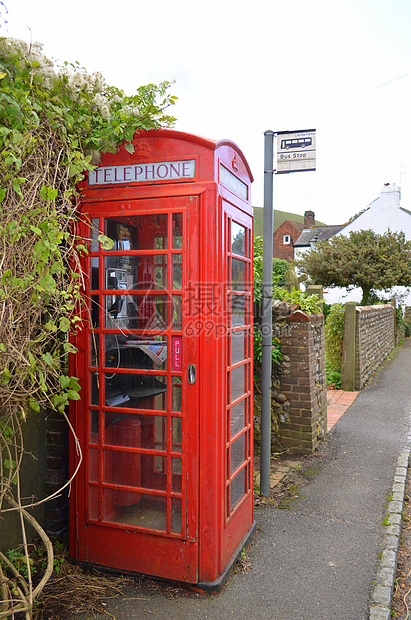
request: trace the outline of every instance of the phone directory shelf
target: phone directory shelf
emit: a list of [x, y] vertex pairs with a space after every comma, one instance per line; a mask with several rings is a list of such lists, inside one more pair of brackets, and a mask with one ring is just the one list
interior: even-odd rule
[[[111, 371], [111, 374], [105, 373], [105, 399], [106, 405], [111, 406], [131, 408], [133, 407], [140, 408], [139, 403], [144, 400], [157, 396], [167, 391], [166, 377], [141, 374], [133, 374]], [[142, 368], [153, 369], [157, 366], [163, 366], [167, 356], [167, 350], [166, 341], [155, 341], [127, 339], [121, 345], [118, 341], [119, 336], [115, 335], [117, 347], [106, 350], [106, 365], [111, 368], [131, 368], [135, 369]], [[153, 408], [154, 402], [146, 404], [149, 409]]]
[[167, 341], [149, 340], [136, 339], [122, 334], [106, 334], [104, 338], [105, 340], [105, 366], [113, 368], [137, 368], [165, 370], [167, 362]]

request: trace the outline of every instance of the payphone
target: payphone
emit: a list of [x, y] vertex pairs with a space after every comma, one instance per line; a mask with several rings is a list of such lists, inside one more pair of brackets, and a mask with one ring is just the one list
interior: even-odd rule
[[[82, 387], [81, 400], [71, 402], [70, 416], [84, 456], [70, 499], [70, 552], [77, 560], [124, 571], [131, 571], [193, 584], [205, 589], [216, 589], [223, 583], [243, 547], [254, 535], [253, 504], [253, 428], [252, 363], [253, 308], [252, 291], [253, 257], [253, 221], [250, 200], [251, 171], [240, 149], [230, 141], [216, 142], [170, 130], [155, 130], [135, 135], [133, 155], [122, 147], [117, 154], [103, 154], [100, 166], [82, 183], [79, 234], [90, 243], [84, 266], [89, 312], [85, 312], [82, 330], [72, 337], [79, 351], [70, 361]], [[112, 240], [111, 248], [98, 242], [100, 233]], [[77, 459], [74, 443], [70, 452], [73, 471]]]

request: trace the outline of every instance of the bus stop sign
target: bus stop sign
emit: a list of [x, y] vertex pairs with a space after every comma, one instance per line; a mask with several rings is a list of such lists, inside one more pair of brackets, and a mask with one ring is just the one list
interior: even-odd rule
[[309, 130], [277, 132], [277, 174], [301, 171], [314, 171], [316, 168], [316, 129]]

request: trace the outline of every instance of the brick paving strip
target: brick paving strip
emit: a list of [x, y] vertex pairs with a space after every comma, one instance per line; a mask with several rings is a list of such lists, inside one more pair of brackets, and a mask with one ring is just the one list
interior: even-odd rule
[[340, 418], [346, 410], [353, 402], [359, 393], [358, 391], [346, 392], [348, 391], [338, 390], [327, 390], [327, 431], [331, 430], [331, 429]]
[[[281, 460], [272, 462], [271, 468], [270, 479], [270, 488], [272, 489], [286, 478], [290, 474], [298, 470], [301, 466], [301, 461], [295, 460]], [[260, 483], [260, 473], [258, 470], [255, 475], [255, 484], [259, 489]]]

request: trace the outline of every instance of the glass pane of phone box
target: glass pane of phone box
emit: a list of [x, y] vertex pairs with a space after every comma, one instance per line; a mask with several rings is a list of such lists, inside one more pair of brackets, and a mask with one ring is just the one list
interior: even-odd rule
[[[109, 521], [113, 523], [123, 524], [165, 532], [167, 528], [167, 501], [165, 497], [127, 491], [115, 490], [105, 488], [103, 492], [103, 510], [102, 517], [104, 521]], [[181, 506], [181, 498], [175, 497], [171, 499], [171, 532], [179, 535], [182, 531]], [[89, 498], [90, 502], [89, 509], [90, 518], [97, 519], [98, 511], [98, 496], [97, 487], [93, 486], [90, 490]]]
[[167, 249], [167, 214], [154, 214], [152, 215], [131, 216], [106, 219], [106, 235], [115, 242], [111, 251], [147, 250]]
[[114, 373], [111, 375], [106, 374], [105, 381], [105, 406], [114, 407], [141, 409], [166, 410], [167, 404], [166, 392], [167, 388], [165, 376], [142, 375], [118, 373]]

